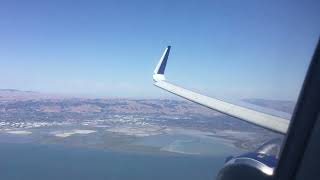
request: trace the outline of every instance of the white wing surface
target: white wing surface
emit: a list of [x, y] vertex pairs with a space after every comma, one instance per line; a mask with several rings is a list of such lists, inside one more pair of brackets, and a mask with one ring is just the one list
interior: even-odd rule
[[245, 121], [271, 130], [282, 134], [286, 134], [289, 124], [289, 120], [279, 117], [257, 111], [229, 103], [197, 93], [178, 86], [168, 82], [165, 77], [164, 74], [171, 46], [168, 46], [165, 50], [159, 62], [154, 71], [153, 78], [155, 82], [154, 85], [165, 90], [184, 98], [199, 104], [220, 112], [227, 115], [238, 118]]

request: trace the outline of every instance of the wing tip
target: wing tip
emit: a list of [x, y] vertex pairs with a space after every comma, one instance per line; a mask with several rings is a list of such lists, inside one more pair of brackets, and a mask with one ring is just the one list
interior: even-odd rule
[[166, 66], [170, 51], [171, 47], [172, 46], [167, 46], [167, 47], [164, 52], [159, 61], [159, 62], [156, 67], [154, 71], [154, 74], [164, 74]]
[[164, 75], [166, 66], [170, 51], [171, 47], [169, 44], [165, 50], [158, 63], [154, 71], [154, 73], [153, 77], [154, 81], [156, 81], [165, 80], [165, 76]]

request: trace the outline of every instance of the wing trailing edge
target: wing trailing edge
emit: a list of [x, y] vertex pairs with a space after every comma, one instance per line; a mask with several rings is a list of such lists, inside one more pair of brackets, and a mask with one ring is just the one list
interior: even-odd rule
[[177, 95], [181, 97], [199, 104], [222, 113], [245, 121], [256, 125], [282, 134], [286, 134], [289, 124], [289, 120], [279, 117], [257, 111], [251, 109], [236, 105], [213, 98], [200, 94], [178, 86], [166, 81], [164, 74], [167, 62], [171, 47], [169, 45], [165, 50], [159, 62], [154, 71], [153, 77], [154, 85], [160, 88]]

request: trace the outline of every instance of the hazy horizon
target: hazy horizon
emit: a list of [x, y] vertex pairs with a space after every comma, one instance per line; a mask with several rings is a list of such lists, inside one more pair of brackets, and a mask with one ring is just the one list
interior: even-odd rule
[[[189, 101], [185, 99], [178, 96], [172, 95], [170, 93], [164, 94], [161, 96], [152, 96], [148, 97], [144, 96], [139, 97], [139, 96], [109, 96], [105, 94], [106, 95], [89, 94], [79, 93], [81, 94], [73, 93], [53, 92], [36, 91], [25, 89], [20, 89], [4, 88], [0, 88], [0, 91], [4, 91], [8, 90], [9, 91], [13, 90], [14, 91], [27, 92], [34, 93], [45, 96], [59, 97], [74, 98], [78, 98], [99, 99], [147, 99], [151, 99], [149, 100], [156, 99], [163, 99], [174, 100]], [[230, 103], [240, 103], [240, 104], [244, 102], [244, 100], [252, 100], [257, 99], [275, 101], [289, 101], [295, 103], [296, 101], [297, 100], [287, 99], [275, 99], [269, 98], [269, 99], [261, 97], [244, 98], [240, 98], [224, 97], [211, 96], [211, 97], [219, 99], [220, 98], [224, 100], [224, 101], [228, 101], [228, 99]]]

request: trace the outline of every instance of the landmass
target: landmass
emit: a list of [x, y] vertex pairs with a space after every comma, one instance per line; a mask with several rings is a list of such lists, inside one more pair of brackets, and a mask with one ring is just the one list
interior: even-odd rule
[[[165, 151], [165, 150], [180, 153], [179, 149], [173, 149], [173, 147], [183, 146], [180, 144], [188, 144], [189, 141], [209, 143], [212, 141], [217, 141], [242, 150], [253, 150], [270, 139], [282, 137], [281, 135], [269, 131], [255, 126], [187, 101], [167, 99], [126, 99], [104, 98], [81, 98], [44, 94], [31, 91], [22, 91], [10, 89], [2, 89], [0, 92], [0, 141], [5, 141], [7, 135], [16, 136], [28, 136], [27, 140], [34, 143], [56, 143], [114, 149], [137, 149]], [[247, 102], [288, 113], [292, 112], [294, 102], [282, 101], [255, 99], [246, 99]], [[149, 137], [153, 137], [157, 142], [167, 142], [160, 145], [156, 143], [150, 144], [148, 140]], [[165, 140], [167, 137], [171, 137], [171, 141]], [[149, 143], [146, 147], [145, 141]]]

